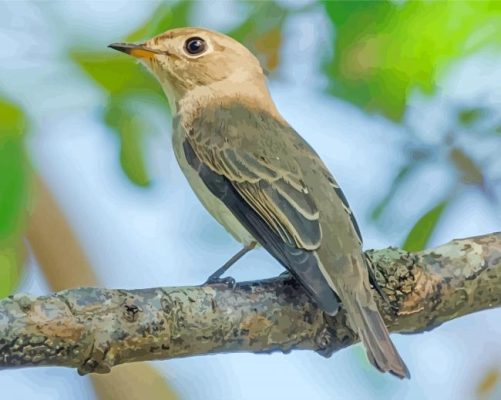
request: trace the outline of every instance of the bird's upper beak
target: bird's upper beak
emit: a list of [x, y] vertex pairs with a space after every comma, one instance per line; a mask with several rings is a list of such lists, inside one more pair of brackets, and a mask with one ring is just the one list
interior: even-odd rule
[[113, 49], [123, 52], [137, 58], [144, 59], [150, 59], [158, 52], [154, 50], [147, 47], [143, 44], [136, 44], [118, 43], [114, 43], [107, 46]]

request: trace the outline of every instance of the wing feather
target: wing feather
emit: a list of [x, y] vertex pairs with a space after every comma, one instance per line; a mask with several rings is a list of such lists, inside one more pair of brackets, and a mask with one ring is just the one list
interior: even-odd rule
[[249, 183], [237, 189], [234, 183], [224, 176], [216, 173], [197, 157], [191, 145], [186, 140], [183, 145], [187, 161], [197, 172], [199, 176], [213, 195], [220, 199], [240, 222], [256, 239], [259, 243], [299, 280], [302, 285], [322, 309], [331, 315], [335, 314], [338, 308], [338, 298], [326, 282], [322, 272], [318, 265], [315, 252], [296, 247], [290, 234], [279, 222], [278, 218], [265, 205], [265, 192], [255, 190], [255, 185]]
[[[239, 193], [263, 219], [268, 226], [287, 243], [302, 249], [313, 250], [320, 246], [322, 236], [319, 219], [319, 213], [314, 201], [305, 184], [299, 166], [295, 160], [282, 160], [273, 154], [271, 146], [264, 146], [258, 142], [251, 146], [242, 146], [242, 139], [253, 135], [248, 129], [263, 129], [262, 126], [250, 124], [243, 127], [244, 135], [235, 135], [235, 129], [231, 124], [227, 123], [214, 128], [219, 129], [219, 137], [216, 133], [212, 141], [198, 141], [200, 135], [188, 135], [188, 140], [198, 158], [214, 172], [227, 178]], [[222, 125], [227, 130], [221, 134]], [[254, 150], [245, 152], [244, 148]]]
[[302, 179], [298, 176], [287, 176], [278, 168], [273, 169], [272, 160], [267, 160], [264, 156], [243, 152], [237, 148], [233, 148], [218, 152], [219, 164], [227, 167], [219, 169], [213, 164], [215, 172], [223, 175], [231, 181], [235, 188], [261, 216], [268, 225], [288, 243], [304, 249], [312, 250], [319, 247], [321, 240], [321, 232], [319, 220], [319, 213], [312, 198], [305, 185], [300, 183]]

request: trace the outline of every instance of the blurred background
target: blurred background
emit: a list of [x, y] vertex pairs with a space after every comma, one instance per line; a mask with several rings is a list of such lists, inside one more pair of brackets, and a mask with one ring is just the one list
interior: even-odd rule
[[[501, 230], [501, 2], [497, 1], [245, 1], [164, 2], [96, 1], [2, 1], [0, 8], [0, 298], [19, 291], [43, 294], [69, 287], [88, 285], [125, 288], [200, 284], [240, 247], [206, 212], [190, 190], [175, 161], [170, 144], [171, 118], [167, 103], [155, 80], [134, 60], [105, 47], [116, 41], [141, 41], [173, 27], [195, 25], [222, 31], [245, 43], [258, 57], [267, 71], [272, 94], [284, 117], [317, 149], [342, 186], [360, 224], [367, 248], [399, 246], [413, 251], [459, 238]], [[392, 335], [412, 374], [412, 380], [401, 382], [370, 367], [360, 346], [354, 346], [325, 359], [312, 352], [265, 355], [239, 354], [216, 355], [120, 366], [109, 375], [79, 377], [76, 371], [62, 368], [35, 368], [0, 372], [1, 398], [33, 399], [367, 399], [501, 399], [501, 310], [493, 309], [455, 320], [424, 335]], [[246, 256], [230, 273], [238, 280], [264, 278], [282, 273], [276, 262], [261, 249]]]

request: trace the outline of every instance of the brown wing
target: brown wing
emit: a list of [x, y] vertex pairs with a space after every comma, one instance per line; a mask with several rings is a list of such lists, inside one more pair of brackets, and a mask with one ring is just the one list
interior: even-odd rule
[[196, 171], [209, 190], [222, 202], [263, 247], [297, 278], [310, 295], [323, 310], [331, 314], [336, 313], [338, 306], [338, 298], [328, 284], [321, 270], [314, 250], [320, 247], [322, 236], [318, 210], [312, 197], [302, 179], [302, 174], [296, 160], [290, 157], [279, 157], [286, 150], [282, 147], [291, 145], [282, 139], [290, 133], [279, 129], [292, 129], [281, 125], [269, 116], [257, 115], [241, 109], [228, 114], [231, 118], [220, 115], [212, 115], [209, 111], [186, 130], [187, 138], [183, 145], [185, 155], [188, 162]]
[[[211, 140], [199, 141], [195, 135], [190, 135], [188, 139], [198, 159], [213, 171], [229, 180], [242, 198], [253, 208], [273, 231], [286, 243], [302, 249], [315, 250], [320, 246], [322, 236], [318, 210], [312, 197], [302, 179], [302, 173], [296, 161], [291, 158], [283, 159], [274, 153], [281, 144], [276, 139], [282, 133], [277, 129], [291, 129], [263, 119], [256, 121], [248, 120], [238, 121], [238, 126], [231, 125], [231, 128], [238, 129], [239, 135], [228, 133], [232, 130], [225, 124], [225, 132], [211, 132]], [[263, 130], [267, 130], [269, 137], [262, 141]], [[209, 129], [213, 128], [206, 125], [197, 129]]]
[[183, 145], [185, 155], [188, 162], [197, 172], [199, 176], [212, 194], [218, 198], [265, 249], [296, 277], [321, 309], [332, 315], [336, 313], [339, 305], [338, 298], [329, 286], [318, 264], [318, 260], [314, 251], [297, 248], [294, 244], [285, 242], [277, 231], [270, 227], [261, 216], [242, 196], [231, 181], [213, 171], [198, 158], [189, 142], [185, 141]]

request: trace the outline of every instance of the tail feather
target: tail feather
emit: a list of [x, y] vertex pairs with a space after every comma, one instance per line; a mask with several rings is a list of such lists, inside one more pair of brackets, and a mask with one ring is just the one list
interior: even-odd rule
[[377, 309], [372, 309], [369, 305], [365, 305], [356, 299], [351, 304], [355, 310], [347, 310], [350, 317], [354, 319], [355, 326], [357, 327], [360, 338], [366, 349], [369, 360], [374, 366], [382, 372], [389, 372], [400, 378], [410, 378], [410, 372], [396, 349], [389, 336], [389, 333], [381, 316]]

